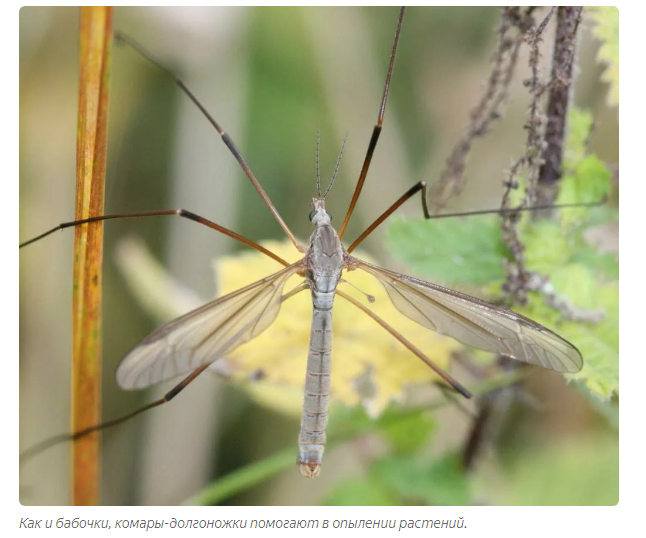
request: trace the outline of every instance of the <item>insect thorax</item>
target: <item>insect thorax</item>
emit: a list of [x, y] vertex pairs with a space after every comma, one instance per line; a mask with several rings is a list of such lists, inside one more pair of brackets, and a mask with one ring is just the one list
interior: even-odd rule
[[312, 291], [323, 292], [333, 292], [340, 278], [344, 263], [344, 251], [337, 233], [329, 223], [329, 219], [324, 219], [328, 222], [314, 219], [316, 227], [310, 239], [310, 248], [307, 255], [307, 259], [309, 270], [309, 275]]

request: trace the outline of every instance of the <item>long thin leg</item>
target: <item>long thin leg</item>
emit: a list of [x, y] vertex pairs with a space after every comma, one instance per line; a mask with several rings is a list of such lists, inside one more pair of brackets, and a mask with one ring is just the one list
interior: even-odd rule
[[20, 455], [19, 460], [21, 465], [38, 454], [62, 442], [73, 441], [86, 436], [94, 432], [106, 429], [124, 422], [135, 416], [155, 407], [159, 406], [170, 401], [192, 382], [197, 376], [210, 366], [210, 364], [206, 364], [195, 370], [161, 398], [151, 403], [132, 412], [112, 420], [107, 421], [76, 432], [71, 434], [62, 434], [45, 440], [29, 448]]
[[[63, 442], [73, 441], [97, 431], [103, 430], [122, 423], [148, 410], [169, 402], [183, 390], [199, 375], [207, 368], [214, 363], [209, 363], [198, 368], [174, 387], [161, 398], [123, 416], [90, 427], [71, 434], [63, 434], [52, 437], [41, 442], [31, 447], [22, 453], [19, 458], [21, 465], [30, 459], [51, 447]], [[309, 288], [306, 282], [303, 282], [287, 293], [283, 295], [281, 302], [285, 301], [302, 291]]]
[[283, 295], [281, 299], [281, 303], [283, 302], [304, 290], [309, 289], [309, 285], [306, 280], [288, 292]]
[[441, 392], [443, 396], [449, 403], [453, 404], [463, 413], [469, 418], [474, 419], [476, 418], [476, 414], [469, 410], [465, 404], [464, 401], [457, 397], [457, 395], [446, 385], [440, 382], [436, 383], [436, 385]]
[[362, 242], [382, 223], [397, 209], [416, 194], [421, 191], [421, 199], [423, 214], [425, 219], [437, 219], [453, 217], [461, 217], [477, 215], [499, 215], [529, 211], [534, 211], [546, 209], [558, 209], [578, 207], [591, 207], [604, 204], [605, 199], [596, 202], [553, 205], [549, 206], [544, 205], [527, 207], [513, 208], [502, 208], [487, 210], [479, 210], [466, 212], [446, 213], [435, 215], [431, 215], [428, 208], [426, 192], [426, 182], [420, 181], [407, 191], [381, 215], [348, 247], [347, 252], [350, 253]]
[[429, 359], [429, 358], [402, 335], [380, 317], [350, 296], [337, 289], [335, 293], [345, 299], [361, 310], [373, 319], [385, 329], [433, 370], [445, 381], [461, 394], [467, 398], [471, 398], [471, 393], [464, 387], [447, 373]]
[[200, 110], [220, 135], [224, 143], [239, 163], [241, 167], [283, 230], [298, 250], [304, 252], [304, 248], [298, 241], [286, 224], [262, 187], [233, 141], [184, 83], [170, 70], [157, 60], [146, 49], [133, 39], [117, 31], [114, 36], [117, 41], [124, 42], [135, 50], [146, 59], [168, 74], [180, 88]]
[[401, 7], [393, 47], [391, 52], [391, 56], [377, 122], [373, 129], [373, 131], [357, 184], [350, 203], [349, 207], [339, 231], [338, 236], [342, 239], [363, 187], [374, 152], [381, 132], [389, 91], [402, 25], [405, 11], [405, 7]]
[[251, 247], [268, 256], [284, 266], [288, 266], [290, 264], [272, 252], [258, 244], [234, 232], [211, 221], [184, 209], [175, 209], [171, 210], [161, 210], [135, 213], [119, 214], [112, 214], [93, 217], [62, 223], [36, 237], [19, 244], [20, 249], [39, 240], [59, 230], [84, 224], [89, 223], [113, 219], [128, 218], [136, 218], [160, 216], [178, 216], [202, 224], [241, 242], [246, 245]]
[[368, 227], [350, 246], [347, 250], [349, 254], [385, 220], [397, 209], [409, 199], [421, 190], [422, 207], [425, 218], [431, 218], [428, 209], [426, 198], [426, 184], [424, 181], [420, 181], [405, 193], [389, 208]]

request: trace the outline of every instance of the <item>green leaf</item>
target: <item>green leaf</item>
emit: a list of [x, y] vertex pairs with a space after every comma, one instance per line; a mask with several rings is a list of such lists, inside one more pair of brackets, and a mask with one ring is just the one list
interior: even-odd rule
[[375, 465], [372, 472], [373, 476], [377, 477], [387, 484], [389, 488], [403, 498], [415, 503], [422, 502], [427, 504], [444, 506], [455, 505], [466, 505], [470, 503], [470, 495], [468, 481], [457, 457], [451, 455], [431, 462], [418, 462], [408, 458], [396, 457], [383, 460]]
[[547, 274], [554, 268], [566, 263], [570, 258], [572, 245], [571, 238], [561, 232], [559, 225], [556, 222], [545, 220], [533, 222], [523, 228], [521, 236], [521, 241], [526, 246], [525, 256], [527, 267], [531, 268], [532, 271]]
[[536, 294], [531, 294], [529, 305], [518, 311], [553, 330], [577, 347], [584, 358], [584, 370], [572, 376], [585, 384], [595, 397], [606, 400], [619, 391], [619, 369], [618, 304], [619, 300], [618, 282], [600, 283], [591, 269], [580, 264], [571, 263], [550, 271], [550, 281], [559, 297], [567, 298], [573, 306], [591, 311], [604, 313], [604, 319], [598, 323], [590, 323], [570, 321], [563, 321], [560, 313], [545, 303], [544, 299]]
[[507, 254], [507, 248], [501, 237], [499, 220], [492, 216], [474, 216], [464, 219], [427, 220], [423, 219], [393, 219], [388, 229], [387, 239], [390, 251], [397, 257], [409, 265], [413, 272], [434, 278], [444, 283], [482, 285], [504, 278], [504, 272], [501, 261]]
[[[611, 188], [611, 182], [612, 174], [603, 162], [594, 155], [588, 155], [574, 165], [574, 173], [566, 174], [562, 179], [559, 196], [557, 200], [557, 204], [586, 203], [598, 201], [609, 195]], [[570, 227], [576, 224], [582, 224], [586, 219], [592, 208], [572, 208], [559, 211], [559, 220], [564, 227]]]
[[579, 348], [585, 360], [584, 368], [576, 377], [583, 381], [594, 395], [604, 400], [608, 399], [619, 391], [619, 356], [618, 295], [618, 282], [595, 288], [596, 301], [594, 301], [605, 314], [604, 320], [596, 324], [572, 323], [563, 324], [562, 336], [575, 343]]
[[588, 111], [572, 107], [568, 115], [568, 132], [565, 147], [565, 154], [563, 160], [563, 169], [567, 171], [573, 170], [576, 166], [584, 157], [587, 151], [587, 146], [593, 125], [593, 119], [592, 114]]
[[619, 13], [617, 7], [605, 7], [598, 6], [594, 7], [585, 7], [590, 14], [594, 24], [592, 31], [596, 38], [602, 42], [598, 55], [598, 62], [607, 65], [602, 75], [601, 79], [609, 84], [607, 100], [609, 105], [618, 105], [619, 97]]
[[[562, 312], [545, 303], [545, 298], [532, 293], [530, 304], [522, 312], [532, 319], [554, 330], [579, 348], [585, 360], [584, 369], [574, 377], [582, 382], [597, 399], [606, 400], [618, 392], [618, 260], [614, 254], [600, 252], [586, 241], [584, 233], [590, 226], [616, 220], [616, 211], [606, 207], [563, 209], [555, 213], [555, 220], [535, 220], [525, 214], [518, 225], [527, 269], [549, 277], [558, 298], [568, 302], [573, 313], [603, 313], [604, 319], [598, 323], [564, 321]], [[499, 219], [473, 218], [432, 222], [396, 220], [389, 230], [390, 249], [419, 273], [432, 276], [443, 282], [479, 285], [491, 296], [500, 295], [500, 284], [505, 278], [502, 261], [509, 254], [499, 229]], [[593, 121], [589, 112], [572, 108], [569, 119], [569, 131], [564, 160], [564, 174], [557, 204], [596, 202], [608, 195], [612, 187], [612, 174], [598, 157], [586, 154]]]
[[[396, 452], [408, 454], [415, 454], [422, 446], [426, 444], [431, 434], [435, 431], [437, 424], [435, 420], [428, 415], [422, 414], [417, 415], [411, 415], [391, 423], [382, 429], [383, 433], [387, 436]], [[387, 419], [389, 413], [385, 413], [384, 418]]]
[[594, 155], [588, 155], [577, 164], [576, 169], [576, 177], [579, 189], [579, 200], [582, 202], [599, 200], [610, 193], [612, 174], [603, 161]]
[[[529, 306], [519, 311], [532, 319], [554, 330], [579, 348], [584, 358], [585, 366], [575, 377], [585, 384], [595, 397], [605, 400], [618, 393], [618, 262], [612, 254], [597, 253], [584, 239], [582, 227], [565, 233], [560, 223], [549, 221], [533, 221], [529, 219], [522, 224], [522, 240], [526, 247], [525, 255], [527, 267], [549, 277], [558, 297], [567, 300], [573, 308], [604, 314], [603, 320], [597, 324], [562, 320], [562, 313], [546, 303], [544, 298], [533, 293]], [[493, 247], [475, 247], [474, 244], [484, 244], [479, 235], [483, 228], [463, 226], [463, 222], [454, 221], [455, 228], [445, 233], [452, 234], [453, 240], [447, 242], [446, 237], [428, 236], [428, 223], [400, 221], [394, 227], [392, 235], [399, 238], [396, 249], [419, 272], [433, 275], [445, 282], [464, 282], [471, 275], [469, 283], [487, 285], [491, 293], [492, 284], [503, 280], [501, 259], [505, 251], [497, 244]], [[590, 178], [587, 194], [600, 192], [608, 180], [604, 165], [593, 157], [584, 159], [578, 170]], [[449, 254], [454, 247], [466, 264], [456, 264]], [[445, 256], [431, 256], [430, 252], [438, 243], [445, 252]], [[489, 225], [489, 239], [499, 232]], [[416, 252], [413, 245], [420, 245]]]

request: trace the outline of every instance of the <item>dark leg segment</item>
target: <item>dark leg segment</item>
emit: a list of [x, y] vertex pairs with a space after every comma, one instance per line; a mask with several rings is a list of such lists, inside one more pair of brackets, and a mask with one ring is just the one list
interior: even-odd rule
[[605, 204], [605, 198], [596, 202], [553, 205], [543, 205], [527, 207], [511, 208], [504, 208], [485, 210], [479, 210], [467, 212], [447, 213], [436, 215], [431, 215], [428, 208], [426, 192], [426, 182], [420, 181], [412, 187], [405, 193], [380, 216], [348, 247], [347, 252], [350, 253], [396, 210], [407, 201], [420, 191], [423, 214], [425, 219], [435, 219], [471, 216], [476, 215], [501, 215], [526, 211], [534, 211], [548, 209], [558, 209], [580, 207], [592, 207]]
[[19, 462], [21, 465], [40, 453], [60, 443], [68, 441], [74, 441], [94, 432], [103, 430], [122, 423], [148, 410], [168, 402], [176, 396], [211, 364], [207, 364], [198, 368], [167, 393], [164, 397], [121, 417], [95, 425], [71, 434], [62, 434], [45, 440], [31, 447], [19, 455]]
[[209, 220], [184, 209], [174, 209], [172, 210], [163, 210], [133, 213], [104, 215], [62, 223], [38, 236], [22, 243], [20, 243], [19, 248], [29, 245], [57, 231], [84, 224], [114, 219], [131, 218], [138, 218], [160, 216], [178, 216], [202, 224], [241, 242], [268, 256], [284, 266], [291, 265], [270, 251], [258, 244], [236, 233]]
[[373, 130], [366, 155], [355, 190], [352, 197], [349, 207], [339, 231], [338, 236], [342, 239], [361, 192], [382, 128], [394, 65], [405, 11], [405, 7], [401, 7], [393, 46], [391, 56], [377, 122]]
[[434, 363], [416, 347], [397, 331], [373, 312], [357, 301], [352, 297], [337, 289], [335, 293], [348, 301], [372, 318], [419, 358], [432, 369], [445, 381], [458, 392], [467, 398], [471, 398], [471, 393], [464, 387], [447, 373]]
[[426, 195], [426, 184], [424, 181], [420, 181], [405, 193], [389, 208], [368, 227], [350, 246], [346, 251], [350, 253], [369, 235], [385, 220], [396, 210], [419, 191], [421, 191], [421, 198], [424, 217], [428, 220], [431, 216], [428, 209]]
[[121, 33], [116, 32], [114, 37], [118, 41], [125, 43], [131, 47], [146, 59], [169, 75], [179, 87], [191, 100], [199, 109], [220, 135], [224, 143], [239, 163], [241, 167], [253, 185], [288, 237], [300, 252], [304, 250], [284, 221], [253, 173], [233, 141], [184, 83], [171, 71], [158, 61], [146, 49], [133, 39]]

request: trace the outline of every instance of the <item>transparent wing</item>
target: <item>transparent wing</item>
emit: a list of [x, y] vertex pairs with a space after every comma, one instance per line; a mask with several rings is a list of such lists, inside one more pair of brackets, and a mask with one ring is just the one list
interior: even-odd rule
[[524, 316], [473, 297], [419, 279], [385, 270], [354, 258], [352, 263], [377, 278], [384, 286], [396, 308], [407, 317], [430, 329], [453, 338], [469, 346], [487, 351], [499, 353], [527, 363], [534, 364], [560, 372], [576, 372], [582, 369], [583, 359], [577, 348], [550, 330]]
[[276, 273], [205, 305], [176, 319], [154, 331], [127, 355], [118, 366], [116, 376], [119, 387], [126, 389], [144, 388], [171, 378], [189, 373], [202, 365], [212, 363], [264, 331], [277, 317], [282, 300], [282, 291], [287, 280], [300, 270], [301, 261]]

